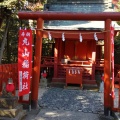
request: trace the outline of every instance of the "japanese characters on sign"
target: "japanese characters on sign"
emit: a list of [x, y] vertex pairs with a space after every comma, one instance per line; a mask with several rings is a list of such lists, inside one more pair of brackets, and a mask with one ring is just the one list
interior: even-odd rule
[[80, 69], [69, 69], [69, 74], [80, 74]]
[[19, 37], [18, 52], [18, 75], [19, 91], [19, 96], [21, 96], [29, 93], [30, 91], [30, 82], [32, 67], [32, 62], [31, 64], [32, 58], [32, 31], [30, 30], [20, 30], [19, 33]]

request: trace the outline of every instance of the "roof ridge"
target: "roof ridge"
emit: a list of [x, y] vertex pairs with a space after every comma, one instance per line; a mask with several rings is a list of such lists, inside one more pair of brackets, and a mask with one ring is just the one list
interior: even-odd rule
[[[107, 3], [107, 5], [110, 1], [111, 0], [96, 0], [98, 1], [94, 0], [86, 0], [88, 1], [82, 0], [50, 0], [46, 3], [54, 4], [55, 2], [56, 4], [59, 3], [105, 3], [103, 4]], [[113, 1], [111, 1], [111, 2], [112, 2]]]

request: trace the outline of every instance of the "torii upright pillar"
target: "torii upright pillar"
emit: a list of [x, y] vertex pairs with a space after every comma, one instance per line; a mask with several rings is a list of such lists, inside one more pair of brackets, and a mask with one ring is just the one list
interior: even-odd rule
[[39, 86], [40, 74], [41, 60], [42, 46], [42, 31], [41, 31], [43, 28], [43, 19], [39, 18], [38, 17], [37, 24], [36, 38], [35, 47], [35, 51], [34, 60], [33, 73], [32, 86], [31, 90], [32, 88], [31, 99], [31, 104], [32, 108], [36, 109], [38, 105], [38, 92]]
[[110, 33], [111, 19], [107, 19], [105, 22], [105, 31], [108, 31], [106, 32], [105, 33], [104, 48], [104, 114], [107, 115], [111, 114], [112, 110], [111, 111], [112, 107], [111, 109], [113, 102], [112, 104], [113, 100], [110, 94], [111, 94], [111, 87], [110, 89], [111, 83], [111, 79], [110, 81], [111, 75], [111, 38]]

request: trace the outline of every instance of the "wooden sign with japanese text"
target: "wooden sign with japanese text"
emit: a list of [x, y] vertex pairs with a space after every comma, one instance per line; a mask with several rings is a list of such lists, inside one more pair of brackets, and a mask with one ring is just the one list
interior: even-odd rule
[[66, 68], [66, 87], [67, 85], [68, 84], [79, 84], [82, 88], [82, 73], [83, 69], [78, 67], [70, 67]]
[[32, 30], [19, 30], [19, 37], [18, 52], [18, 75], [19, 91], [19, 96], [22, 96], [29, 93], [30, 91], [30, 83], [32, 68], [32, 61], [31, 63], [32, 59]]

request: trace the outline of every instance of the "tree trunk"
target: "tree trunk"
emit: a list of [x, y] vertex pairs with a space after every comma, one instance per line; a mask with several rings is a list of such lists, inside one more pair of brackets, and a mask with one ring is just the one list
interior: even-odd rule
[[7, 36], [9, 25], [9, 19], [8, 17], [7, 22], [4, 35], [3, 40], [1, 45], [0, 56], [0, 65], [2, 60], [4, 50], [5, 44], [7, 40], [6, 38]]

